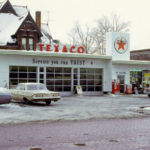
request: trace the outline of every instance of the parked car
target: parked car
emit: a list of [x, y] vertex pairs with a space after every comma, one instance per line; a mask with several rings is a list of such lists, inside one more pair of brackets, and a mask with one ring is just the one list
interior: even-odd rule
[[11, 101], [13, 97], [11, 93], [8, 89], [4, 88], [1, 88], [0, 86], [0, 104], [10, 103], [10, 99]]
[[13, 95], [13, 99], [16, 100], [20, 101], [24, 101], [28, 104], [34, 102], [42, 101], [46, 102], [47, 105], [50, 105], [52, 100], [53, 101], [55, 102], [58, 101], [61, 97], [60, 98], [60, 93], [58, 92], [51, 91], [47, 90], [46, 86], [44, 84], [38, 83], [20, 83], [18, 84], [16, 89], [12, 89], [11, 91]]

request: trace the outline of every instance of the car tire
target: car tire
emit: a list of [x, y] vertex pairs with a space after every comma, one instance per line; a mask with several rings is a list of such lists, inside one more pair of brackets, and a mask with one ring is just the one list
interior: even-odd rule
[[30, 104], [33, 103], [26, 98], [24, 98], [25, 104]]
[[150, 97], [150, 94], [148, 94], [148, 97]]
[[51, 100], [47, 100], [49, 101], [45, 101], [47, 105], [50, 105], [51, 104]]

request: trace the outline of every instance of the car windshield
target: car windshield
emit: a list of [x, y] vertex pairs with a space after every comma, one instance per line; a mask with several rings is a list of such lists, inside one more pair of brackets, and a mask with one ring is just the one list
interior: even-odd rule
[[27, 85], [27, 90], [47, 90], [46, 86], [42, 84], [30, 84], [32, 85]]

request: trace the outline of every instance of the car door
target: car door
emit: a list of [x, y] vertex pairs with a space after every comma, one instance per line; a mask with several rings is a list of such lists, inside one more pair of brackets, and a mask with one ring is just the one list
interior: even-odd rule
[[20, 85], [19, 89], [17, 93], [17, 95], [18, 97], [17, 96], [18, 100], [19, 100], [23, 101], [25, 90], [25, 85]]
[[20, 89], [20, 85], [18, 84], [16, 88], [16, 90], [15, 88], [12, 92], [14, 101], [15, 100], [18, 100], [18, 90]]

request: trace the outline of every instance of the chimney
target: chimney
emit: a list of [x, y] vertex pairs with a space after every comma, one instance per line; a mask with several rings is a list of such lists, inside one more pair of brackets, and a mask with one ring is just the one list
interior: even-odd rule
[[40, 31], [41, 31], [41, 11], [36, 11], [36, 23]]

